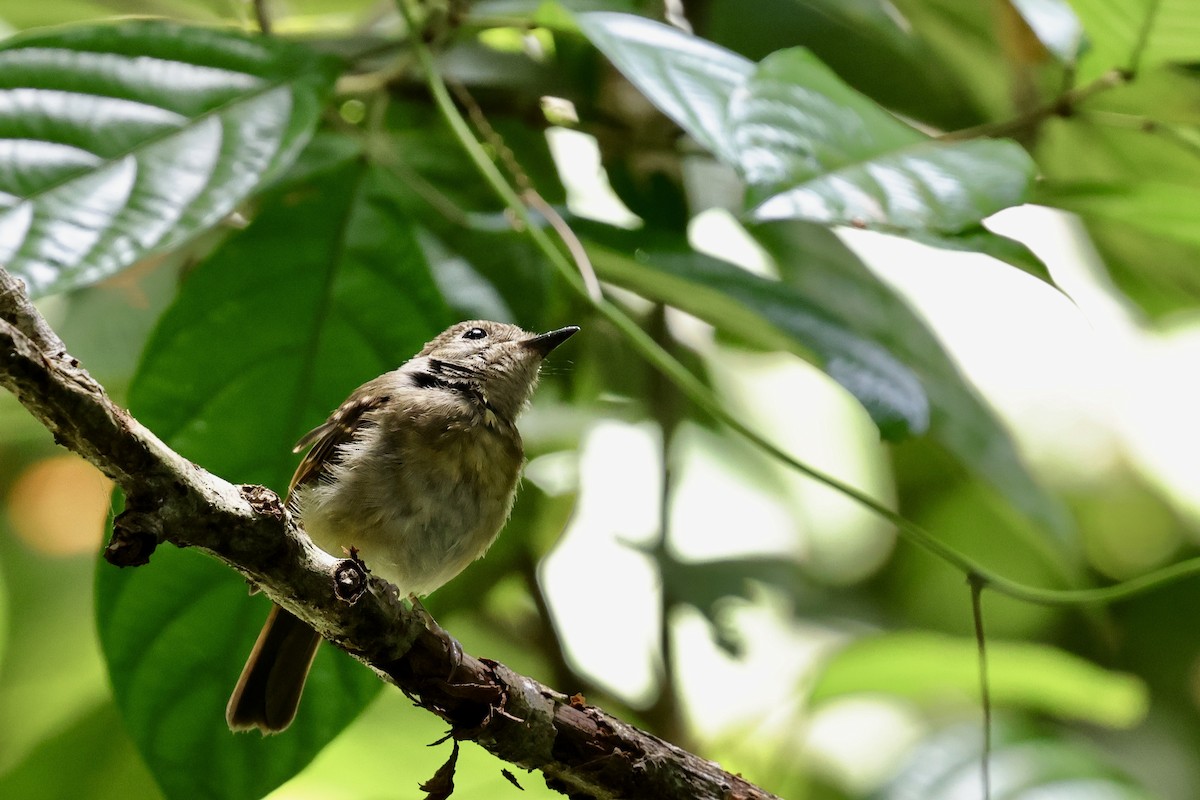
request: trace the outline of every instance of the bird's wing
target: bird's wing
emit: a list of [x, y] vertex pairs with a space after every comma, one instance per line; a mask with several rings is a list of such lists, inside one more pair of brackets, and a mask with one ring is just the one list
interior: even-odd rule
[[293, 448], [293, 452], [299, 452], [307, 447], [311, 447], [299, 465], [290, 482], [288, 493], [289, 500], [298, 487], [318, 479], [340, 460], [338, 447], [350, 441], [363, 423], [366, 415], [389, 400], [382, 377], [371, 381], [358, 388], [324, 423], [303, 436]]

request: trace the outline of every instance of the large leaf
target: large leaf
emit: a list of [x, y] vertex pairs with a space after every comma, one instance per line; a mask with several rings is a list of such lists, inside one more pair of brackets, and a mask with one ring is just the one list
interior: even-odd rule
[[[389, 178], [355, 161], [271, 198], [263, 214], [191, 275], [150, 341], [130, 394], [133, 412], [184, 455], [231, 479], [284, 489], [296, 461], [290, 447], [302, 433], [320, 421], [359, 383], [401, 363], [451, 320], [420, 253], [411, 224], [397, 208]], [[101, 563], [98, 579], [98, 623], [116, 697], [132, 736], [169, 798], [248, 798], [260, 796], [298, 771], [361, 710], [380, 684], [371, 673], [334, 648], [322, 647], [295, 724], [283, 736], [231, 735], [224, 725], [223, 706], [269, 607], [262, 597], [248, 597], [245, 585], [232, 572], [198, 554], [165, 549], [145, 568], [118, 572]]]
[[1061, 185], [1044, 187], [1042, 194], [1046, 202], [1078, 214], [1083, 218], [1116, 285], [1146, 313], [1158, 317], [1174, 312], [1193, 309], [1200, 304], [1200, 272], [1196, 269], [1200, 256], [1200, 230], [1195, 222], [1200, 218], [1200, 190], [1195, 186], [1152, 180], [1145, 180], [1121, 185]]
[[638, 16], [595, 12], [578, 16], [582, 31], [646, 97], [716, 157], [736, 168], [748, 185], [747, 212], [755, 220], [798, 219], [829, 225], [853, 225], [903, 234], [934, 245], [985, 252], [1046, 279], [1045, 269], [1028, 251], [981, 227], [984, 217], [1024, 200], [1034, 172], [1032, 159], [1014, 142], [999, 140], [940, 143], [901, 122], [844, 83], [805, 48], [793, 48], [773, 53], [758, 65], [702, 39]]
[[[1047, 645], [1021, 642], [989, 641], [987, 645], [989, 686], [992, 700], [999, 707], [1018, 707], [1067, 719], [1075, 719], [1109, 727], [1128, 728], [1143, 720], [1148, 708], [1148, 692], [1144, 683], [1133, 675], [1108, 671], [1070, 653]], [[836, 653], [824, 664], [809, 697], [816, 703], [851, 694], [885, 693], [924, 702], [939, 702], [953, 696], [973, 705], [979, 702], [978, 653], [975, 640], [921, 632], [897, 632], [859, 639]]]
[[1122, 186], [1059, 186], [1044, 192], [1044, 196], [1058, 206], [1090, 218], [1113, 224], [1131, 226], [1149, 234], [1192, 247], [1200, 247], [1200, 227], [1196, 224], [1200, 216], [1200, 187], [1147, 179]]
[[736, 165], [750, 186], [751, 215], [760, 220], [792, 218], [830, 224], [844, 224], [903, 232], [912, 231], [951, 234], [975, 228], [985, 216], [1023, 201], [1034, 170], [1032, 160], [1016, 143], [1002, 140], [984, 140], [953, 143], [937, 142], [905, 125], [850, 88], [808, 51], [796, 47], [769, 55], [731, 97], [729, 112], [730, 133], [737, 153]]
[[0, 262], [25, 279], [34, 294], [46, 294], [102, 279], [157, 250], [172, 247], [219, 221], [295, 156], [312, 131], [336, 73], [335, 63], [293, 43], [218, 29], [192, 28], [161, 21], [139, 20], [110, 25], [60, 29], [12, 38], [0, 45]]

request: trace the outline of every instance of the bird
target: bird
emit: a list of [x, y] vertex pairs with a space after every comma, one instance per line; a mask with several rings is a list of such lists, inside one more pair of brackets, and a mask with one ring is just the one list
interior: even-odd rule
[[[507, 323], [473, 320], [458, 323], [434, 338], [403, 365], [361, 385], [322, 423], [299, 440], [293, 452], [307, 451], [290, 482], [286, 502], [313, 543], [330, 554], [355, 553], [371, 572], [395, 585], [402, 596], [421, 597], [444, 585], [488, 550], [509, 518], [525, 456], [516, 420], [532, 396], [544, 358], [580, 329], [572, 325], [538, 335]], [[231, 731], [259, 730], [265, 735], [284, 731], [295, 718], [308, 673], [321, 640], [316, 631], [291, 613], [274, 604], [227, 704], [226, 720]]]

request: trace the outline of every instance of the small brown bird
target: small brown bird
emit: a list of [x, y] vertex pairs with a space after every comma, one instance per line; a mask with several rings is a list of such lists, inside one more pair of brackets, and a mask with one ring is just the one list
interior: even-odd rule
[[[514, 422], [534, 391], [543, 358], [578, 330], [574, 325], [536, 336], [510, 324], [470, 320], [447, 329], [401, 367], [361, 385], [323, 424], [300, 439], [295, 451], [311, 446], [291, 481], [287, 499], [316, 545], [337, 556], [354, 547], [371, 572], [395, 584], [402, 595], [426, 595], [452, 579], [490, 547], [510, 514], [523, 461], [522, 441]], [[227, 705], [226, 718], [231, 730], [283, 731], [293, 721], [320, 637], [312, 628], [280, 607], [274, 605]]]

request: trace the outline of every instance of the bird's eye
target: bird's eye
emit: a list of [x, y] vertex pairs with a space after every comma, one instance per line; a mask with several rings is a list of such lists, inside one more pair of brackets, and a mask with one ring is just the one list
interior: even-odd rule
[[487, 336], [487, 332], [483, 329], [479, 327], [474, 327], [463, 333], [462, 338], [472, 340], [476, 340], [484, 338]]

